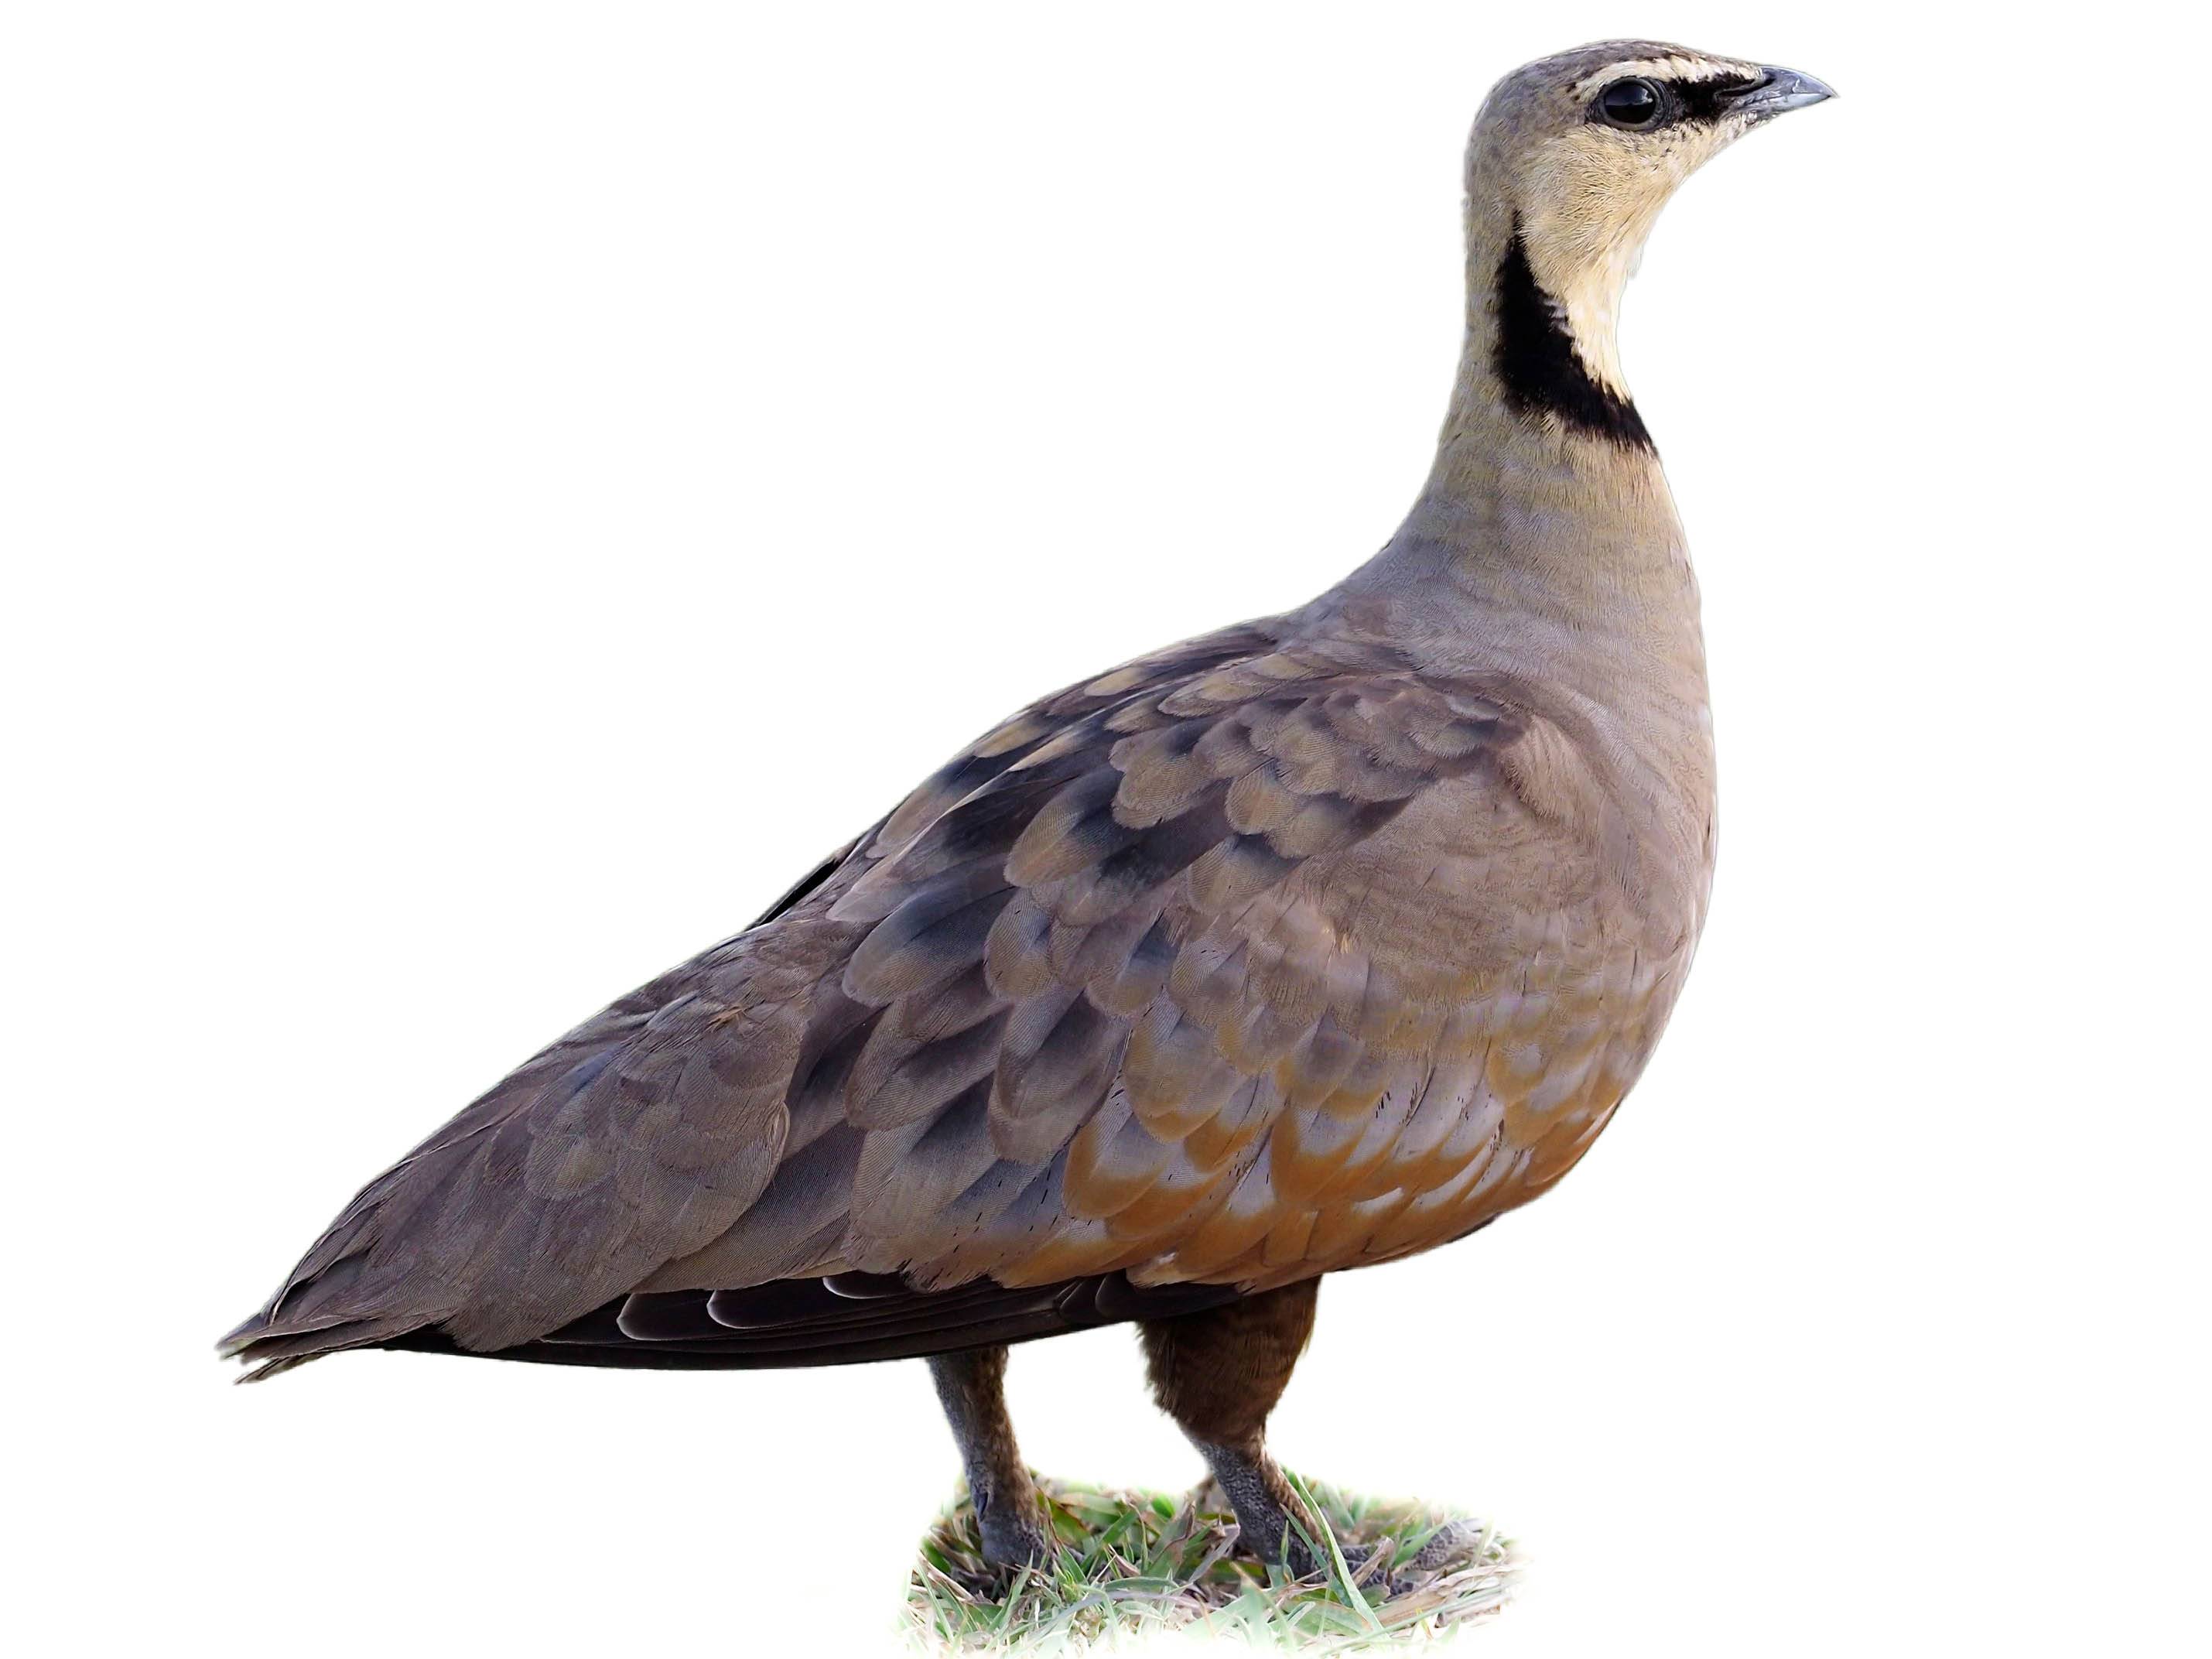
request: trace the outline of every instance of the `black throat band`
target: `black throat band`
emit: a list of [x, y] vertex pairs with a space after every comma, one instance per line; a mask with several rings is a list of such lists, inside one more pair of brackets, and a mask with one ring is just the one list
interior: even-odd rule
[[1517, 224], [1497, 274], [1494, 366], [1510, 406], [1523, 415], [1551, 414], [1575, 430], [1629, 447], [1653, 453], [1655, 445], [1632, 401], [1597, 383], [1583, 363], [1559, 304], [1537, 283]]

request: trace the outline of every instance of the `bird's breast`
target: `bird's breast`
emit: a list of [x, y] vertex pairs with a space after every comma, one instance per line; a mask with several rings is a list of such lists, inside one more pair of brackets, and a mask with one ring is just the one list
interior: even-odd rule
[[[1442, 1105], [1425, 1102], [1422, 1112], [1452, 1118], [1452, 1131], [1433, 1141], [1406, 1136], [1407, 1206], [1359, 1247], [1363, 1260], [1408, 1253], [1459, 1235], [1545, 1191], [1589, 1148], [1650, 1060], [1685, 981], [1707, 906], [1712, 865], [1712, 797], [1710, 735], [1692, 731], [1657, 778], [1644, 769], [1633, 786], [1540, 726], [1534, 746], [1494, 777], [1439, 793], [1338, 873], [1322, 904], [1336, 910], [1340, 938], [1362, 955], [1374, 1006], [1393, 1011], [1362, 1035], [1423, 1067], [1425, 1079], [1450, 1079]], [[1302, 1132], [1295, 1113], [1277, 1131], [1294, 1148]]]

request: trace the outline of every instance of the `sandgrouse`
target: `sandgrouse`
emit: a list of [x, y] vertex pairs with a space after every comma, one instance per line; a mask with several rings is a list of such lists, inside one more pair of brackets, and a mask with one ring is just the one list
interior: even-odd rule
[[1310, 1329], [1320, 1277], [1454, 1241], [1545, 1191], [1586, 1152], [1646, 1062], [1685, 979], [1707, 902], [1714, 844], [1713, 763], [1695, 580], [1653, 445], [1621, 380], [1613, 324], [1624, 284], [1663, 203], [1692, 170], [1757, 125], [1830, 94], [1807, 75], [1650, 42], [1615, 40], [1534, 62], [1498, 83], [1475, 121], [1465, 171], [1468, 294], [1463, 352], [1432, 472], [1382, 551], [1307, 605], [1174, 645], [1041, 698], [970, 744], [738, 935], [622, 999], [523, 1065], [362, 1190], [258, 1314], [222, 1342], [264, 1377], [327, 1352], [374, 1346], [604, 1366], [747, 1368], [928, 1356], [994, 1561], [1034, 1559], [1045, 1538], [1001, 1395], [1006, 1344], [1112, 1322], [1139, 1323], [1155, 1392], [1219, 1479], [1249, 1547], [1304, 1567], [1313, 1524], [1263, 1446], [1263, 1427]]

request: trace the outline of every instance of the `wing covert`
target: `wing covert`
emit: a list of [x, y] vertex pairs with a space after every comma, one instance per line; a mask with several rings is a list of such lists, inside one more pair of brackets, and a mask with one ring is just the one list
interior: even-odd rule
[[[1309, 1208], [1340, 1189], [1374, 1207], [1405, 1200], [1416, 1176], [1468, 1151], [1470, 1091], [1449, 1067], [1436, 1088], [1404, 1076], [1434, 1030], [1393, 1031], [1392, 990], [1420, 996], [1334, 921], [1342, 861], [1436, 792], [1493, 790], [1496, 758], [1522, 726], [1495, 690], [1425, 676], [1376, 649], [1267, 645], [1214, 660], [1118, 670], [1028, 709], [951, 764], [889, 818], [866, 848], [872, 860], [826, 913], [859, 934], [836, 981], [819, 1114], [794, 1112], [793, 1149], [753, 1212], [708, 1249], [653, 1275], [659, 1292], [813, 1273], [902, 1273], [917, 1285], [1042, 1285], [1124, 1270], [1139, 1281], [1245, 1267], [1249, 1231], [1212, 1218]], [[1417, 1158], [1390, 1160], [1409, 1124]], [[850, 1172], [842, 1208], [824, 1194]]]

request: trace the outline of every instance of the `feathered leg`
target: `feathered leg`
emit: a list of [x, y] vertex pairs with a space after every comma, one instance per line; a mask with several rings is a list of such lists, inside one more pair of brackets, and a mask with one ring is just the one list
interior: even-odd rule
[[1282, 1562], [1301, 1575], [1317, 1565], [1291, 1526], [1291, 1517], [1316, 1542], [1325, 1535], [1321, 1518], [1305, 1511], [1265, 1446], [1265, 1426], [1313, 1329], [1318, 1279], [1309, 1279], [1203, 1311], [1141, 1324], [1154, 1397], [1202, 1454], [1237, 1514], [1243, 1543], [1264, 1560]]
[[1041, 1562], [1047, 1552], [1048, 1540], [1040, 1497], [1020, 1456], [1003, 1394], [1007, 1349], [996, 1346], [932, 1357], [929, 1362], [935, 1386], [961, 1454], [988, 1560], [1002, 1569]]

